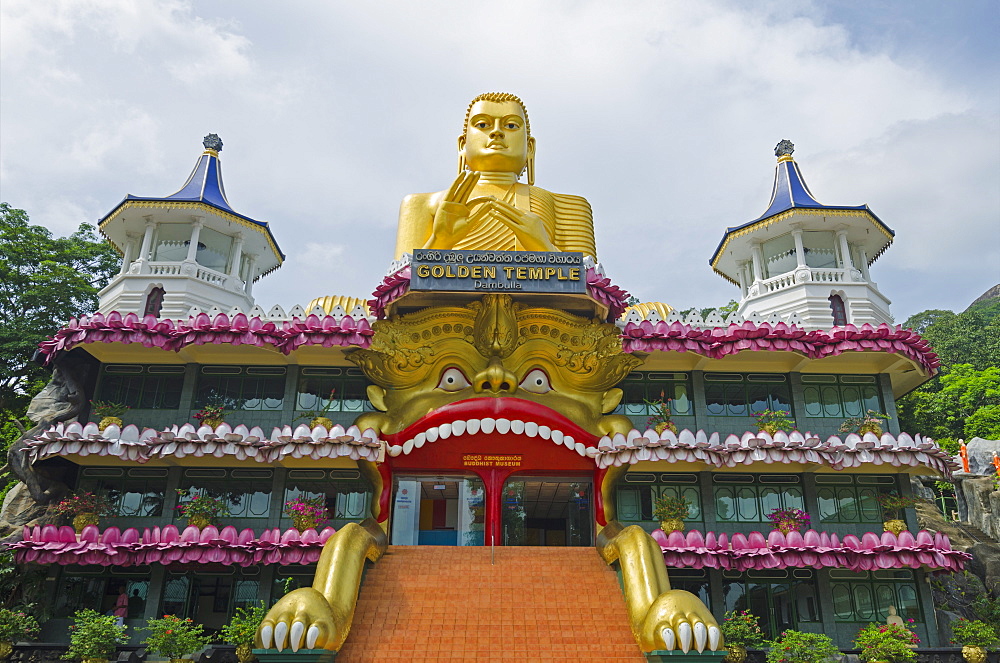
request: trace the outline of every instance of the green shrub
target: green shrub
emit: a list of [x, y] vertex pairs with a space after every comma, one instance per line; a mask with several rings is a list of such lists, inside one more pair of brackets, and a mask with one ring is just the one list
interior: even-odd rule
[[778, 639], [771, 643], [771, 647], [766, 657], [767, 663], [832, 663], [835, 657], [841, 654], [831, 638], [823, 634], [807, 633], [791, 630], [782, 633]]
[[128, 640], [125, 634], [125, 626], [118, 626], [116, 617], [103, 615], [92, 609], [86, 609], [75, 612], [73, 619], [74, 623], [70, 627], [70, 647], [63, 659], [112, 658], [115, 653], [117, 644], [125, 644]]
[[166, 615], [158, 619], [148, 619], [146, 627], [139, 629], [151, 633], [142, 643], [151, 651], [172, 659], [182, 657], [194, 653], [210, 643], [211, 637], [203, 634], [203, 625], [194, 623], [190, 618], [182, 618], [172, 615]]
[[883, 661], [907, 662], [915, 660], [916, 656], [914, 651], [907, 645], [920, 643], [919, 638], [914, 633], [904, 626], [892, 624], [871, 623], [860, 630], [853, 645], [861, 650], [859, 657], [864, 662]]
[[754, 648], [762, 646], [766, 641], [766, 637], [758, 622], [758, 618], [748, 610], [741, 611], [725, 612], [720, 628], [725, 644], [736, 645], [746, 648]]
[[1000, 641], [996, 630], [985, 622], [978, 620], [969, 620], [962, 618], [950, 624], [954, 636], [950, 642], [960, 646], [968, 646], [988, 648], [995, 648]]
[[238, 608], [228, 624], [224, 625], [220, 632], [221, 639], [228, 644], [253, 646], [256, 632], [267, 613], [267, 606], [262, 600], [258, 605]]
[[34, 617], [21, 611], [17, 611], [4, 608], [0, 610], [0, 642], [14, 642], [35, 640], [39, 633], [39, 624]]

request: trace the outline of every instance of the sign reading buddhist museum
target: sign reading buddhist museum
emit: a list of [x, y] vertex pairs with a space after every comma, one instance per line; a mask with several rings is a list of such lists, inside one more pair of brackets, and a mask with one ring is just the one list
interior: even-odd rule
[[521, 454], [465, 454], [462, 458], [464, 467], [520, 467], [522, 459]]
[[579, 252], [509, 251], [488, 251], [421, 249], [413, 252], [410, 290], [532, 292], [586, 294], [586, 271], [583, 265], [583, 254]]

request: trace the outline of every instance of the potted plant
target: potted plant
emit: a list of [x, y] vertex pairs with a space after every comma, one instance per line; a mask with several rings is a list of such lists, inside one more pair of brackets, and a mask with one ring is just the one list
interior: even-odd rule
[[738, 611], [726, 612], [720, 627], [725, 647], [729, 651], [723, 660], [727, 663], [742, 663], [746, 658], [748, 648], [755, 648], [763, 646], [767, 640], [759, 624], [758, 618], [748, 610]]
[[885, 662], [903, 663], [915, 660], [916, 656], [910, 645], [917, 645], [920, 641], [916, 634], [904, 626], [897, 624], [889, 624], [871, 623], [861, 629], [856, 637], [854, 644], [856, 648], [860, 649], [859, 658], [866, 663]]
[[825, 634], [817, 633], [806, 633], [793, 630], [789, 630], [782, 633], [779, 638], [771, 643], [771, 647], [766, 657], [767, 663], [833, 663], [841, 653], [831, 638]]
[[99, 517], [113, 512], [111, 506], [103, 496], [89, 492], [80, 492], [69, 496], [57, 503], [53, 510], [58, 515], [71, 518], [72, 525], [79, 535], [87, 525], [99, 525]]
[[201, 423], [214, 429], [223, 423], [224, 416], [230, 413], [226, 410], [224, 405], [206, 405], [198, 412], [192, 416]]
[[884, 423], [889, 419], [889, 415], [869, 409], [864, 416], [849, 418], [842, 423], [838, 430], [842, 433], [855, 433], [862, 436], [866, 433], [870, 432], [877, 436], [882, 436]]
[[335, 424], [327, 415], [332, 408], [334, 401], [335, 389], [331, 389], [326, 399], [326, 405], [319, 410], [310, 410], [301, 412], [293, 421], [293, 423], [301, 419], [310, 419], [309, 428], [314, 428], [318, 426], [322, 426], [329, 430]]
[[13, 643], [20, 641], [27, 641], [34, 640], [39, 635], [39, 624], [34, 617], [24, 612], [1, 608], [0, 613], [0, 661], [7, 661], [13, 652]]
[[121, 427], [123, 424], [122, 416], [131, 408], [126, 405], [109, 401], [97, 401], [91, 400], [92, 411], [93, 418], [99, 418], [98, 429], [102, 432], [108, 427], [113, 424]]
[[238, 607], [229, 623], [223, 626], [220, 632], [221, 639], [226, 643], [236, 645], [236, 654], [240, 663], [247, 663], [255, 658], [252, 651], [255, 641], [256, 633], [268, 610], [266, 605], [262, 600], [258, 605]]
[[75, 612], [70, 628], [70, 646], [63, 659], [80, 659], [85, 663], [107, 663], [108, 659], [114, 656], [118, 644], [126, 644], [128, 639], [125, 633], [125, 626], [119, 626], [116, 622], [116, 617], [109, 615], [102, 615], [91, 608]]
[[767, 433], [773, 435], [779, 431], [791, 432], [796, 426], [795, 421], [790, 418], [791, 414], [788, 410], [773, 410], [768, 409], [755, 413], [752, 416], [758, 431]]
[[952, 644], [961, 645], [963, 658], [969, 663], [982, 663], [986, 662], [987, 649], [994, 648], [1000, 645], [1000, 639], [995, 629], [984, 621], [961, 618], [950, 624], [953, 633]]
[[325, 496], [321, 495], [314, 498], [297, 497], [284, 504], [284, 514], [292, 519], [294, 527], [301, 532], [314, 528], [328, 521], [328, 513], [325, 503]]
[[792, 531], [797, 531], [810, 525], [810, 516], [805, 511], [795, 508], [790, 508], [784, 509], [778, 508], [773, 510], [766, 516], [772, 523], [775, 529], [786, 535]]
[[666, 534], [676, 531], [684, 531], [684, 520], [689, 516], [690, 508], [690, 502], [684, 498], [663, 494], [654, 499], [653, 512], [654, 518], [659, 521], [662, 531]]
[[661, 396], [659, 400], [651, 401], [645, 401], [645, 403], [651, 410], [652, 414], [647, 420], [647, 427], [655, 430], [658, 434], [662, 434], [664, 431], [669, 430], [676, 434], [678, 431], [677, 426], [671, 421], [671, 399], [663, 400], [663, 392], [661, 392]]
[[914, 507], [918, 501], [916, 497], [904, 497], [894, 493], [880, 493], [877, 498], [882, 509], [884, 521], [884, 531], [888, 531], [897, 536], [906, 528], [906, 521], [900, 518], [903, 510]]
[[186, 517], [189, 525], [202, 529], [211, 524], [216, 524], [219, 518], [229, 515], [228, 505], [226, 500], [208, 495], [206, 491], [194, 492], [184, 489], [177, 489], [177, 494], [182, 497], [190, 497], [190, 500], [178, 504], [175, 508], [181, 517]]
[[152, 652], [169, 658], [172, 663], [179, 663], [190, 660], [183, 657], [193, 654], [203, 648], [211, 642], [211, 636], [203, 634], [203, 625], [194, 623], [190, 618], [182, 618], [172, 615], [165, 615], [161, 618], [148, 619], [147, 626], [139, 629], [151, 633], [142, 643]]

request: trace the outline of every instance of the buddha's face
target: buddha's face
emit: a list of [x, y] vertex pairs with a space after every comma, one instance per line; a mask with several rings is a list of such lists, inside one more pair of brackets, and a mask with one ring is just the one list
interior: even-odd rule
[[527, 135], [524, 112], [520, 104], [514, 101], [497, 102], [485, 100], [475, 102], [471, 109], [465, 135], [459, 138], [459, 150], [464, 152], [467, 165], [473, 171], [511, 172], [520, 173], [534, 150], [534, 139]]

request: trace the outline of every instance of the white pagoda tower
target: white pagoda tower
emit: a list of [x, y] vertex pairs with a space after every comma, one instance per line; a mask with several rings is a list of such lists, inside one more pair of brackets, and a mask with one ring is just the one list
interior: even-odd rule
[[810, 192], [792, 155], [794, 147], [790, 141], [782, 140], [774, 150], [778, 160], [770, 203], [762, 216], [740, 226], [728, 228], [709, 263], [716, 272], [741, 288], [738, 314], [746, 316], [756, 313], [766, 318], [774, 314], [785, 320], [796, 316], [800, 325], [809, 329], [828, 329], [833, 326], [894, 323], [889, 311], [890, 300], [879, 291], [870, 274], [869, 267], [891, 244], [895, 233], [866, 206], [833, 206], [820, 204]]

